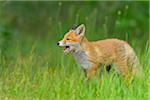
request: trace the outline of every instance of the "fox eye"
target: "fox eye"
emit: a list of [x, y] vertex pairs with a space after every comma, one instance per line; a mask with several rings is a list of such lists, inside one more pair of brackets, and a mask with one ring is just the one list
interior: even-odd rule
[[70, 40], [68, 37], [66, 40]]

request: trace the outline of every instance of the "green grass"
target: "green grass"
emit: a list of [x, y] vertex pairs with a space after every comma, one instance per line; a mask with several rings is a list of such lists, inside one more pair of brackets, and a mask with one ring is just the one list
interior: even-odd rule
[[103, 72], [100, 81], [95, 78], [88, 82], [85, 81], [85, 77], [82, 71], [77, 65], [71, 55], [63, 55], [62, 51], [55, 44], [56, 41], [50, 41], [48, 36], [46, 40], [37, 39], [36, 41], [28, 38], [24, 39], [15, 40], [15, 42], [10, 42], [11, 46], [10, 44], [4, 51], [1, 47], [0, 58], [0, 99], [7, 99], [5, 98], [19, 100], [24, 99], [28, 100], [32, 99], [41, 99], [46, 100], [44, 99], [53, 100], [79, 100], [90, 100], [95, 99], [99, 100], [103, 99], [108, 100], [148, 100], [148, 89], [149, 67], [150, 63], [148, 59], [149, 59], [150, 51], [147, 44], [147, 48], [144, 48], [145, 51], [141, 53], [138, 51], [139, 57], [144, 69], [143, 71], [144, 77], [140, 79], [135, 79], [131, 85], [126, 86], [121, 78], [117, 77], [113, 77], [114, 72], [109, 73]]

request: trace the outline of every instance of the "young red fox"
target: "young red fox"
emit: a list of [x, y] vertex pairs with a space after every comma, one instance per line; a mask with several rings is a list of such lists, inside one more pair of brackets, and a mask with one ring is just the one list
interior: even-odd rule
[[122, 40], [116, 39], [108, 39], [97, 41], [91, 42], [86, 39], [85, 34], [85, 27], [82, 23], [80, 26], [72, 28], [64, 37], [62, 40], [57, 43], [57, 45], [66, 47], [65, 48], [63, 53], [67, 53], [72, 52], [75, 59], [80, 66], [81, 66], [85, 73], [88, 79], [95, 75], [99, 65], [110, 65], [114, 64], [116, 65], [114, 69], [115, 69], [119, 72], [118, 73], [125, 77], [127, 77], [129, 74], [136, 75], [140, 74], [141, 70], [141, 68], [139, 62], [135, 53], [131, 46], [126, 42]]

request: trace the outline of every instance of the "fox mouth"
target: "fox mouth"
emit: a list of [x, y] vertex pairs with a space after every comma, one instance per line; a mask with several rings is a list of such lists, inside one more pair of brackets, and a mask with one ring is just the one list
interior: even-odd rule
[[71, 47], [69, 46], [65, 46], [64, 53], [69, 53], [71, 51]]

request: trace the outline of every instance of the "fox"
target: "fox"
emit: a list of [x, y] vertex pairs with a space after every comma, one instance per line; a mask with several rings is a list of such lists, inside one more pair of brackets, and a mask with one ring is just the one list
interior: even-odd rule
[[64, 47], [64, 53], [66, 54], [71, 53], [75, 59], [75, 60], [77, 63], [83, 70], [88, 81], [89, 80], [95, 76], [98, 69], [98, 68], [103, 67], [105, 67], [101, 65], [105, 65], [109, 67], [107, 68], [110, 69], [110, 66], [114, 64], [115, 64], [114, 68], [117, 72], [120, 75], [126, 78], [127, 78], [131, 75], [134, 76], [138, 76], [141, 72], [142, 69], [140, 65], [139, 60], [133, 49], [126, 41], [115, 38], [101, 40], [95, 41], [89, 41], [85, 36], [85, 26], [84, 24], [80, 24], [80, 25], [73, 27], [65, 34], [63, 39], [57, 42], [57, 45], [61, 47]]

